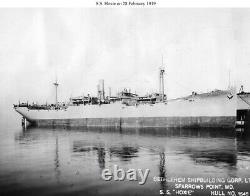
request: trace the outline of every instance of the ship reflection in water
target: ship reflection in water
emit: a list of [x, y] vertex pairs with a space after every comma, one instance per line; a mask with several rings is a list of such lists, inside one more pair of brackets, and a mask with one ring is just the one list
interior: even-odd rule
[[[5, 195], [125, 195], [159, 195], [160, 190], [166, 191], [174, 188], [174, 184], [169, 182], [153, 182], [154, 176], [163, 178], [180, 177], [186, 178], [191, 177], [250, 177], [250, 138], [244, 135], [236, 136], [234, 130], [175, 130], [153, 129], [133, 129], [119, 130], [101, 129], [81, 130], [68, 130], [31, 128], [24, 131], [17, 131], [7, 135], [7, 140], [0, 145], [1, 149], [0, 166], [0, 191]], [[136, 169], [151, 169], [145, 185], [140, 185], [136, 182], [125, 180], [124, 182], [114, 181], [104, 181], [101, 177], [102, 170], [108, 168], [112, 169], [115, 164], [126, 171], [131, 168]], [[241, 184], [234, 189], [241, 191], [246, 191], [249, 185], [245, 184]], [[208, 190], [198, 191], [195, 195], [207, 195], [211, 193]]]

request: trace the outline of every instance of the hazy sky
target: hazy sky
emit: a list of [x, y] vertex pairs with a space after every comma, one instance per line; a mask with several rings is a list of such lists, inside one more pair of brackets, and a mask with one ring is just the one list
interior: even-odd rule
[[229, 78], [229, 69], [231, 73], [231, 83], [244, 84], [246, 90], [250, 90], [250, 9], [192, 9], [188, 8], [180, 9], [165, 8], [153, 9], [101, 9], [96, 8], [80, 9], [7, 9], [1, 8], [0, 15], [0, 106], [4, 104], [10, 105], [14, 102], [27, 100], [44, 102], [54, 100], [54, 88], [52, 84], [57, 76], [60, 84], [59, 89], [59, 100], [64, 101], [70, 97], [89, 93], [96, 95], [96, 86], [99, 79], [104, 79], [106, 88], [111, 87], [113, 93], [125, 87], [142, 94], [149, 92], [158, 91], [159, 81], [158, 77], [159, 67], [162, 63], [162, 54], [166, 70], [165, 81], [168, 97], [175, 97], [189, 94], [193, 91], [203, 92], [214, 89], [227, 89]]

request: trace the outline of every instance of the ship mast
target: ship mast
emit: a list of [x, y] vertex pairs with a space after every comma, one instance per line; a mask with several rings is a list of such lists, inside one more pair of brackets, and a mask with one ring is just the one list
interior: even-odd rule
[[160, 76], [159, 74], [160, 80], [160, 84], [159, 89], [160, 87], [159, 91], [161, 92], [159, 92], [162, 97], [161, 99], [163, 103], [164, 101], [164, 78], [165, 68], [163, 66], [163, 55], [162, 57], [162, 66], [160, 68], [160, 74], [159, 72]]
[[54, 86], [55, 84], [55, 94], [56, 92], [55, 100], [55, 104], [57, 107], [58, 103], [58, 94], [57, 96], [58, 92], [57, 94], [57, 89], [59, 85], [57, 81], [57, 77], [56, 80], [53, 84]]

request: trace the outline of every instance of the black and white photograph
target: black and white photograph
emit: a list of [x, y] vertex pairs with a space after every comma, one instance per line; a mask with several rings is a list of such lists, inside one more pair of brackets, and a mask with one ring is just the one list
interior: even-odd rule
[[93, 7], [58, 8], [54, 7], [8, 8], [0, 8], [0, 196], [27, 196], [31, 195], [46, 196], [72, 195], [91, 196], [140, 196], [169, 196], [250, 196], [250, 8], [182, 8], [158, 7], [155, 1], [101, 1], [93, 2]]

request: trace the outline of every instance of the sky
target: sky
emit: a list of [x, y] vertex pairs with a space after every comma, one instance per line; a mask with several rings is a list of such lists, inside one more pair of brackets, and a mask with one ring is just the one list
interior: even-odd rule
[[188, 95], [193, 91], [206, 92], [215, 89], [226, 89], [230, 83], [237, 85], [237, 90], [242, 83], [246, 91], [250, 91], [250, 9], [237, 9], [205, 8], [201, 9], [181, 8], [128, 9], [88, 8], [26, 8], [1, 8], [0, 13], [0, 107], [9, 106], [20, 101], [37, 101], [38, 103], [51, 102], [55, 101], [55, 90], [53, 83], [57, 78], [59, 83], [58, 94], [59, 101], [66, 101], [69, 97], [89, 94], [96, 96], [98, 80], [104, 79], [106, 92], [110, 86], [113, 95], [124, 88], [130, 88], [132, 92], [136, 92], [142, 95], [159, 90], [159, 67], [163, 65], [165, 69], [165, 91], [170, 98]]

